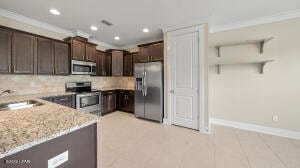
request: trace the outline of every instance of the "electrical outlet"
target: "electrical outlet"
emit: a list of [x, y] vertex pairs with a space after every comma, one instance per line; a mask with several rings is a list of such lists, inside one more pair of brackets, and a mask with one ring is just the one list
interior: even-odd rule
[[278, 115], [273, 115], [272, 119], [273, 119], [274, 122], [277, 122], [278, 120]]

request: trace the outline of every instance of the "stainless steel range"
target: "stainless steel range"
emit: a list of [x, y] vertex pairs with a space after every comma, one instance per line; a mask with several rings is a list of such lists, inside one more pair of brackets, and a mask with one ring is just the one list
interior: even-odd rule
[[71, 92], [76, 92], [76, 109], [80, 110], [78, 111], [93, 113], [91, 114], [101, 115], [101, 91], [97, 90], [92, 90], [91, 87], [91, 82], [67, 82], [66, 85], [66, 91]]

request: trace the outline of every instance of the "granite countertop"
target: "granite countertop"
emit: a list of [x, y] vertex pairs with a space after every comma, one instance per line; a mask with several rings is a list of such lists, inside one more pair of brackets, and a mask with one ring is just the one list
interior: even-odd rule
[[80, 112], [74, 109], [66, 107], [56, 104], [39, 99], [38, 97], [57, 96], [61, 95], [72, 94], [73, 93], [60, 92], [62, 93], [50, 93], [20, 96], [16, 96], [0, 97], [0, 103], [13, 102], [28, 100], [35, 100], [44, 104], [44, 105], [29, 108], [7, 111], [0, 111], [0, 159], [4, 157], [26, 149], [38, 144], [42, 143], [55, 138], [87, 126], [95, 123], [99, 121], [98, 116], [92, 114]]

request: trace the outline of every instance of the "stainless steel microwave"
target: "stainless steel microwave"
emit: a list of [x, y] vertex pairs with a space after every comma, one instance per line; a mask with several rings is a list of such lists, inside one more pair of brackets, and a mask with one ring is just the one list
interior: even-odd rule
[[80, 61], [76, 60], [72, 60], [71, 69], [72, 74], [77, 75], [96, 75], [96, 63], [92, 62]]

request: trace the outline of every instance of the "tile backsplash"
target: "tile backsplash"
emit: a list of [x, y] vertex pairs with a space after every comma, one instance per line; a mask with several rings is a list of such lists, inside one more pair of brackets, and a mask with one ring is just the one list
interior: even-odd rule
[[92, 87], [100, 89], [101, 88], [134, 88], [134, 77], [94, 77], [83, 75], [59, 76], [53, 76], [31, 75], [0, 75], [0, 91], [4, 89], [9, 89], [15, 91], [15, 93], [8, 95], [9, 94], [2, 95], [5, 96], [31, 94], [51, 92], [60, 92], [65, 91], [65, 82], [88, 81], [92, 81]]

